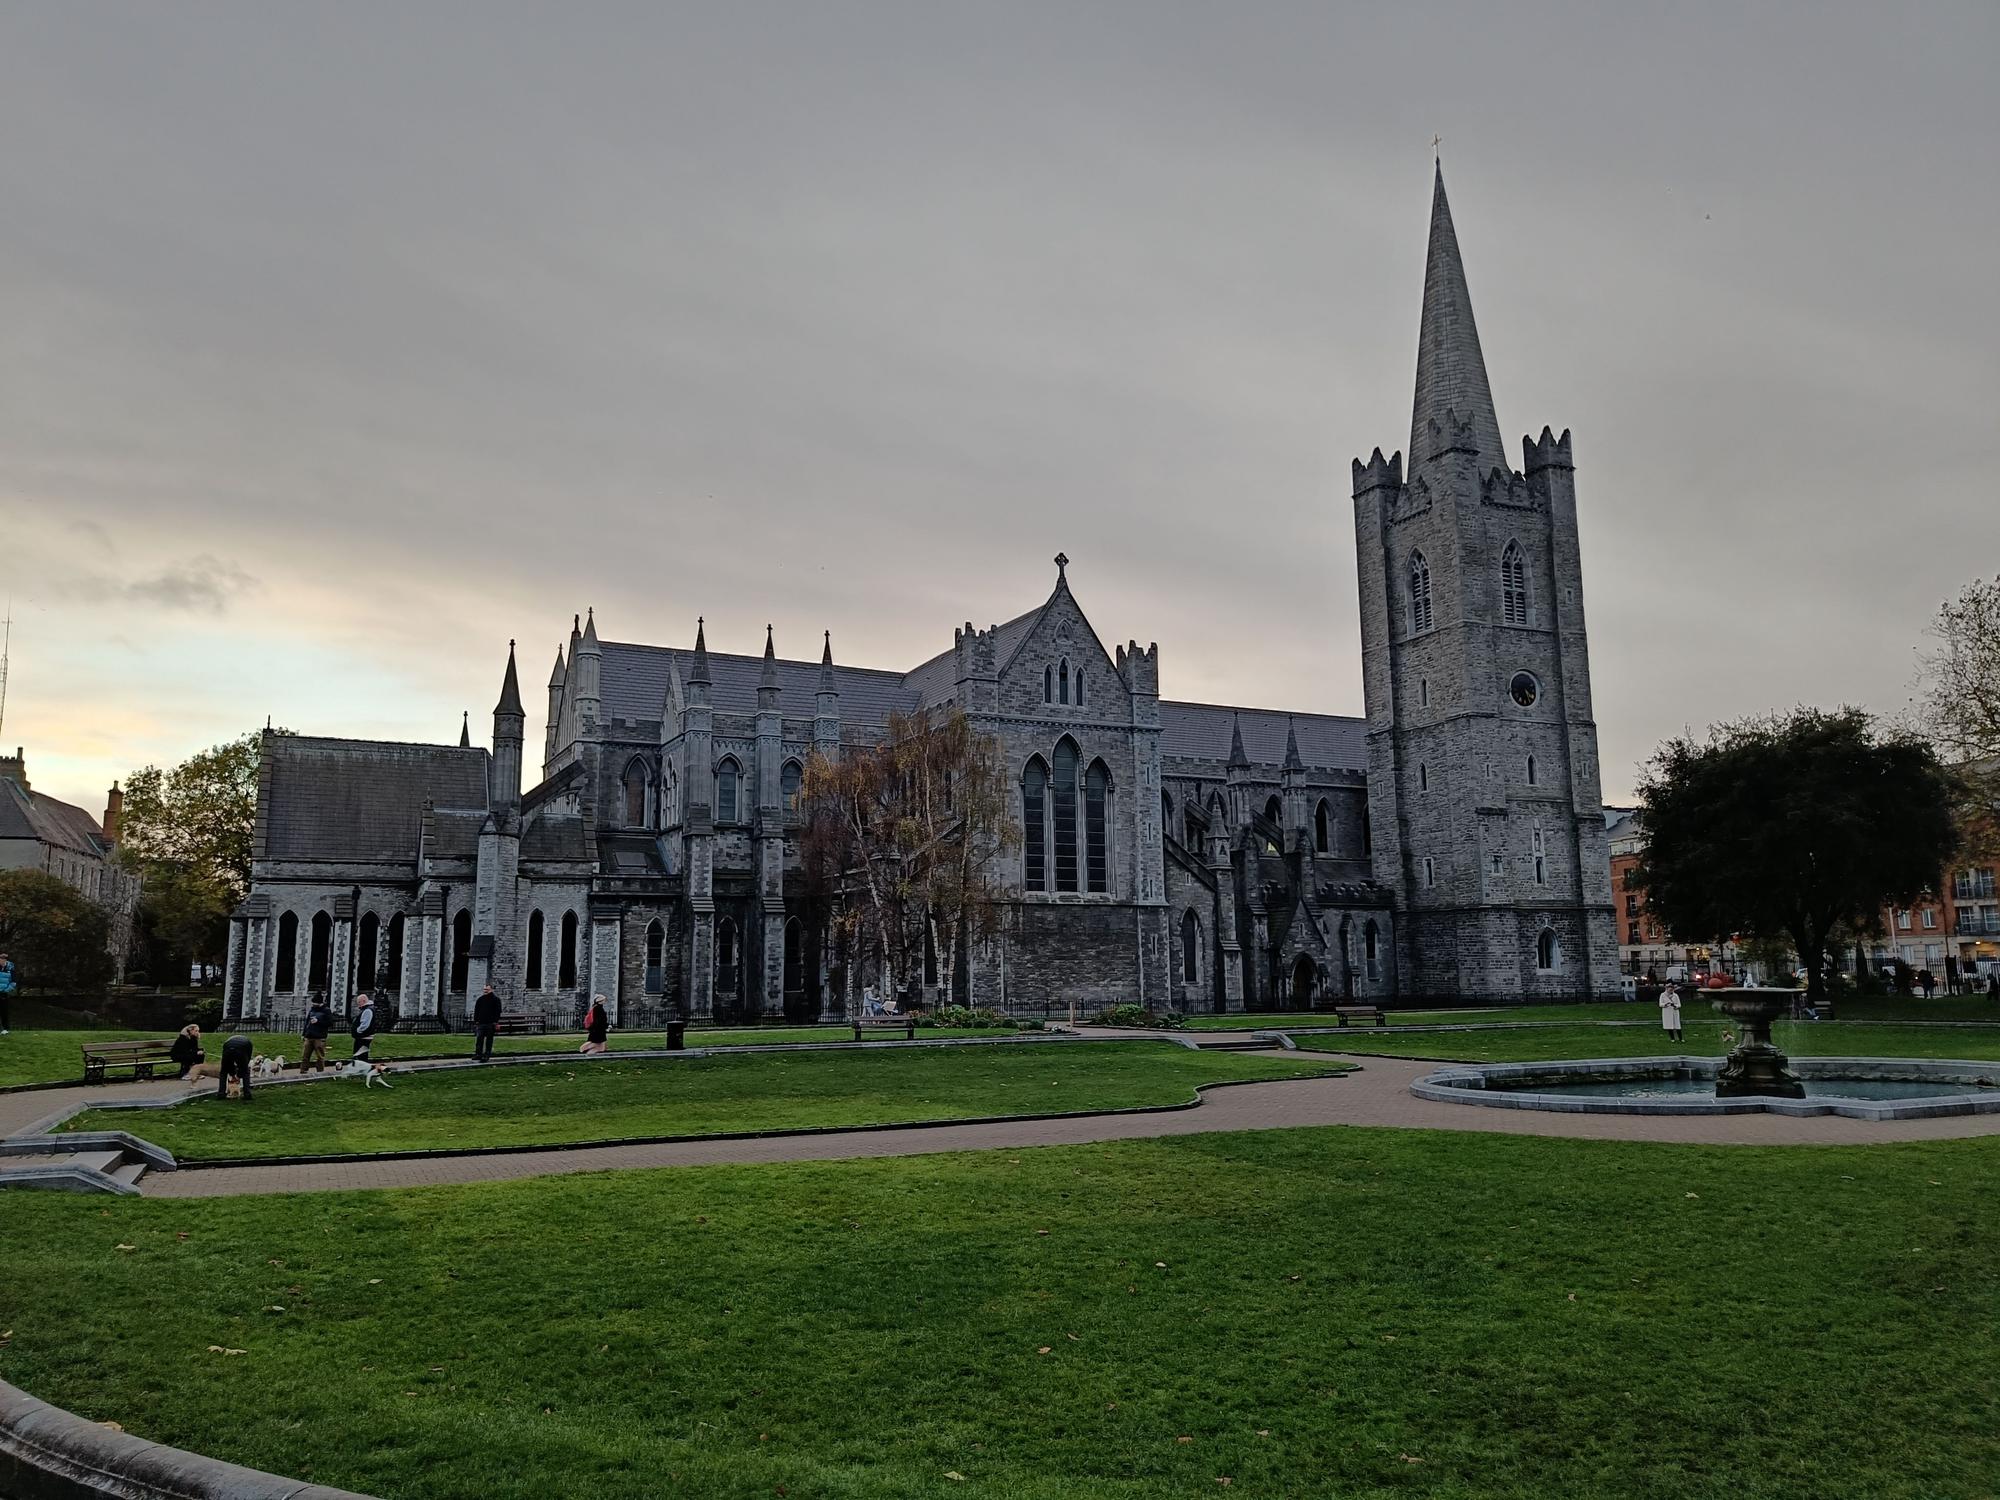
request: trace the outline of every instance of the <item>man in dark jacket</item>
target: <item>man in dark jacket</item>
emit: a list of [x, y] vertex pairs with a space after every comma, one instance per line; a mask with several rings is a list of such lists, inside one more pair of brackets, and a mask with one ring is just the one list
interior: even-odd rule
[[472, 1013], [475, 1035], [475, 1061], [490, 1061], [498, 1022], [502, 1012], [501, 1001], [489, 982], [474, 1002]]
[[5, 951], [0, 951], [0, 1035], [6, 1035], [11, 1029], [11, 1002], [18, 985], [18, 971], [10, 956]]
[[327, 1062], [327, 1044], [331, 1029], [332, 1015], [324, 993], [314, 993], [302, 1027], [303, 1051], [300, 1063], [301, 1074], [316, 1061], [318, 1071], [324, 1072]]
[[378, 1017], [372, 998], [365, 992], [355, 996], [355, 1010], [350, 1027], [353, 1046], [352, 1059], [362, 1061], [370, 1061], [370, 1051], [376, 1030]]
[[254, 1044], [249, 1036], [235, 1033], [224, 1042], [221, 1054], [221, 1066], [218, 1078], [218, 1098], [226, 1098], [231, 1077], [238, 1080], [241, 1098], [247, 1101], [251, 1096], [251, 1064]]

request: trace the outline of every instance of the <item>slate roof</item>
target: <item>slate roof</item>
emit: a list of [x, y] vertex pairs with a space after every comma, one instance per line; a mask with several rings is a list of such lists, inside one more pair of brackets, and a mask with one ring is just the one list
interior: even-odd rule
[[580, 816], [563, 814], [545, 814], [528, 821], [522, 831], [520, 856], [523, 861], [583, 861], [591, 857], [584, 834], [583, 822]]
[[25, 790], [11, 778], [0, 778], [0, 840], [24, 839], [78, 853], [98, 860], [108, 856], [111, 849], [95, 819], [83, 810], [33, 790]]
[[257, 855], [260, 859], [371, 862], [414, 862], [417, 856], [423, 802], [447, 809], [485, 809], [487, 797], [488, 755], [485, 749], [280, 735], [270, 737]]
[[[606, 641], [601, 644], [600, 693], [605, 717], [641, 720], [659, 719], [676, 652], [673, 648]], [[910, 712], [919, 705], [918, 695], [906, 686], [903, 673], [839, 665], [833, 667], [843, 721], [879, 725], [894, 711]], [[710, 652], [711, 704], [719, 713], [755, 713], [763, 657]], [[816, 712], [821, 663], [777, 659], [780, 712], [794, 719], [811, 718]]]
[[1307, 768], [1365, 771], [1367, 764], [1366, 719], [1162, 700], [1159, 706], [1162, 728], [1162, 748], [1164, 755], [1226, 761], [1230, 753], [1232, 726], [1239, 721], [1246, 755], [1253, 764], [1275, 767], [1283, 764], [1288, 726], [1295, 725], [1300, 756]]
[[[928, 706], [947, 701], [951, 698], [955, 689], [955, 652], [946, 650], [905, 674], [904, 684], [921, 704]], [[996, 669], [1004, 671], [1019, 646], [1047, 607], [1047, 601], [1022, 615], [993, 627], [994, 643], [994, 660]]]

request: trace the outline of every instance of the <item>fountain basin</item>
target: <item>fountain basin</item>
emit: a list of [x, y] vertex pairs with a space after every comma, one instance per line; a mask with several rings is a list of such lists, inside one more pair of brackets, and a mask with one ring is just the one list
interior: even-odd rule
[[1643, 1058], [1449, 1065], [1417, 1079], [1411, 1093], [1428, 1100], [1493, 1107], [1579, 1113], [1710, 1115], [1764, 1112], [1797, 1117], [1832, 1115], [1865, 1120], [1894, 1120], [2000, 1112], [2000, 1062], [1864, 1058], [1796, 1058], [1789, 1066], [1804, 1088], [1803, 1098], [1775, 1095], [1717, 1096], [1714, 1084], [1726, 1065], [1724, 1058], [1665, 1055]]

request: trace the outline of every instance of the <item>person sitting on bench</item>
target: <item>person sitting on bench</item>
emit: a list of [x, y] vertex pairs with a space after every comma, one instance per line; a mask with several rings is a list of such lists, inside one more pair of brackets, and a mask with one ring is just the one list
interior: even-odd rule
[[171, 1060], [179, 1067], [179, 1078], [184, 1081], [192, 1075], [200, 1076], [205, 1058], [205, 1053], [201, 1043], [201, 1033], [198, 1025], [191, 1024], [184, 1027], [177, 1035], [170, 1047]]

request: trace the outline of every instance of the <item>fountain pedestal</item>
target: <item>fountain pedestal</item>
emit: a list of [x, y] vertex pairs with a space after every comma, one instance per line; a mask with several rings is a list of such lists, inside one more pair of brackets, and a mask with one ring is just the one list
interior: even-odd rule
[[1713, 1001], [1716, 1009], [1739, 1023], [1743, 1038], [1728, 1055], [1716, 1079], [1716, 1095], [1720, 1098], [1753, 1096], [1804, 1098], [1804, 1083], [1788, 1069], [1788, 1058], [1771, 1041], [1771, 1023], [1789, 1010], [1794, 994], [1788, 990], [1744, 988], [1720, 992]]

